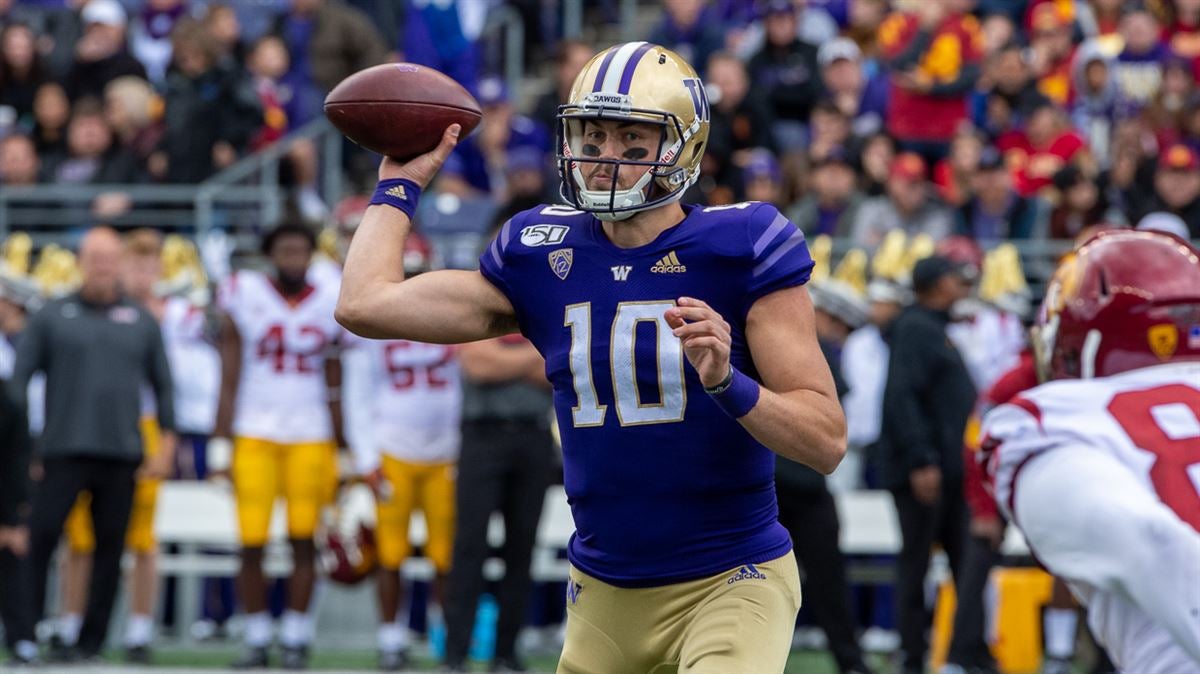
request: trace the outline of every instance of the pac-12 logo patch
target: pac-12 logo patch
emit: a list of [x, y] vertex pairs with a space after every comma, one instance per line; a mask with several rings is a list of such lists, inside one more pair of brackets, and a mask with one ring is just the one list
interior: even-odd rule
[[570, 227], [562, 225], [542, 224], [524, 227], [520, 233], [520, 243], [530, 247], [562, 244]]
[[562, 280], [566, 279], [569, 273], [573, 263], [573, 249], [568, 248], [551, 251], [548, 256], [548, 262], [554, 274]]

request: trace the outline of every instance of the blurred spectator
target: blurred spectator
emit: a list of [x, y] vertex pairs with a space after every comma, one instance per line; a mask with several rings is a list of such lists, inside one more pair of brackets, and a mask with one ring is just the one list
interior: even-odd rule
[[[796, 20], [794, 25], [796, 38], [812, 45], [820, 45], [837, 37], [839, 32], [839, 24], [830, 13], [831, 3], [820, 0], [788, 0]], [[727, 44], [726, 49], [732, 50], [740, 58], [746, 60], [762, 49], [767, 39], [767, 22], [763, 20], [776, 4], [781, 12], [784, 3], [777, 0], [757, 0], [753, 2], [747, 0], [743, 4], [754, 9], [746, 14], [753, 18], [759, 19], [748, 24], [737, 41], [736, 46]]]
[[1003, 48], [1012, 43], [1016, 37], [1016, 27], [1011, 17], [1002, 13], [994, 13], [992, 14], [984, 14], [981, 23], [981, 30], [983, 38], [983, 54], [986, 61], [996, 54]]
[[758, 147], [775, 151], [776, 145], [771, 132], [773, 120], [769, 105], [761, 95], [751, 90], [748, 75], [742, 62], [726, 52], [716, 52], [708, 63], [706, 89], [711, 105], [711, 121], [708, 145], [703, 161], [707, 173], [716, 177], [718, 184], [731, 185], [737, 178], [732, 172], [736, 167], [738, 158], [734, 153]]
[[220, 2], [216, 2], [209, 5], [204, 16], [204, 24], [209, 34], [216, 43], [223, 57], [228, 57], [238, 62], [245, 62], [247, 57], [246, 52], [246, 45], [243, 40], [242, 29], [237, 13], [231, 5]]
[[1069, 125], [1060, 107], [1047, 100], [1042, 100], [1031, 112], [1024, 129], [1010, 132], [997, 139], [996, 145], [1004, 154], [1005, 161], [1016, 176], [1015, 189], [1023, 196], [1033, 196], [1050, 184], [1055, 173], [1066, 165], [1074, 164], [1082, 166], [1091, 164], [1085, 140]]
[[105, 117], [121, 146], [133, 155], [140, 166], [144, 167], [161, 140], [165, 129], [162, 119], [163, 103], [147, 81], [133, 76], [125, 76], [112, 81], [105, 89], [104, 98]]
[[967, 98], [980, 74], [980, 61], [982, 54], [982, 38], [977, 20], [966, 13], [974, 0], [945, 0], [941, 2], [918, 2], [913, 12], [898, 12], [889, 17], [880, 29], [880, 42], [891, 79], [890, 105], [888, 110], [887, 129], [905, 149], [920, 152], [928, 160], [936, 160], [943, 155], [957, 125], [967, 117]]
[[[1171, 213], [1183, 219], [1191, 233], [1191, 238], [1200, 238], [1200, 159], [1195, 151], [1184, 145], [1174, 145], [1160, 155], [1154, 178], [1154, 197], [1146, 211]], [[1135, 219], [1140, 220], [1143, 216], [1139, 214]]]
[[287, 107], [289, 121], [297, 128], [322, 115], [324, 95], [349, 74], [386, 61], [387, 48], [377, 30], [363, 13], [336, 0], [291, 0], [290, 11], [277, 20], [275, 31], [284, 41], [291, 57], [291, 68], [284, 81], [292, 88], [292, 97]]
[[251, 139], [248, 146], [251, 151], [258, 151], [283, 137], [290, 130], [286, 109], [292, 91], [281, 82], [290, 67], [290, 58], [286, 46], [277, 35], [265, 35], [257, 40], [251, 48], [247, 60], [247, 70], [253, 78], [254, 87], [263, 110], [263, 123]]
[[1009, 45], [998, 52], [989, 62], [981, 80], [983, 109], [976, 111], [976, 122], [994, 139], [1006, 132], [1019, 127], [1035, 107], [1046, 100], [1038, 89], [1021, 47], [1014, 45]]
[[[46, 373], [46, 421], [38, 451], [45, 474], [35, 493], [30, 517], [33, 614], [40, 619], [44, 610], [48, 569], [69, 511], [81, 490], [89, 490], [96, 545], [85, 616], [75, 653], [55, 653], [62, 660], [96, 657], [105, 643], [117, 588], [120, 584], [122, 549], [133, 502], [135, 475], [163, 478], [168, 473], [175, 443], [171, 376], [158, 323], [143, 308], [122, 296], [118, 282], [122, 242], [111, 228], [90, 229], [80, 244], [81, 287], [78, 291], [50, 303], [31, 318], [18, 349], [17, 363], [8, 391], [23, 410], [29, 378], [38, 370]], [[138, 429], [142, 387], [151, 386], [162, 434], [162, 450], [156, 459], [145, 459]]]
[[810, 119], [810, 140], [808, 150], [810, 157], [817, 159], [822, 157], [834, 148], [845, 147], [851, 138], [851, 132], [850, 119], [828, 99], [818, 102], [812, 111]]
[[1155, 133], [1158, 144], [1163, 148], [1181, 141], [1188, 111], [1184, 107], [1192, 100], [1195, 87], [1192, 64], [1189, 60], [1173, 56], [1166, 59], [1162, 72], [1162, 81], [1160, 87], [1144, 111], [1145, 119]]
[[102, 97], [105, 86], [111, 81], [126, 74], [146, 78], [146, 69], [126, 48], [126, 37], [127, 18], [124, 9], [117, 0], [89, 0], [81, 14], [84, 27], [83, 35], [75, 43], [74, 61], [65, 79], [65, 88], [72, 101], [85, 97]]
[[8, 664], [18, 666], [37, 663], [38, 651], [31, 617], [26, 560], [29, 549], [28, 513], [30, 502], [30, 458], [32, 449], [26, 417], [8, 395], [5, 386], [15, 364], [15, 351], [26, 323], [26, 313], [40, 302], [36, 286], [5, 269], [0, 269], [0, 621], [11, 658]]
[[544, 377], [544, 361], [530, 343], [518, 334], [464, 345], [459, 352], [462, 370], [467, 382], [464, 392], [462, 444], [457, 480], [455, 537], [445, 608], [447, 630], [445, 664], [448, 671], [464, 671], [479, 598], [484, 588], [483, 563], [489, 555], [487, 531], [493, 511], [500, 511], [504, 517], [505, 543], [502, 554], [506, 569], [497, 591], [499, 613], [492, 671], [526, 671], [516, 652], [516, 636], [525, 618], [530, 591], [530, 562], [546, 491], [554, 471], [555, 451], [547, 420], [552, 398]]
[[1166, 27], [1164, 32], [1168, 40], [1170, 49], [1172, 53], [1188, 60], [1191, 64], [1196, 65], [1200, 56], [1200, 0], [1174, 0], [1164, 4], [1163, 8], [1167, 15]]
[[872, 61], [879, 56], [878, 31], [888, 14], [888, 4], [886, 0], [853, 0], [849, 5], [848, 25], [844, 29], [845, 35], [859, 46], [864, 56]]
[[925, 162], [916, 153], [906, 152], [896, 156], [891, 165], [884, 195], [868, 199], [859, 210], [853, 222], [851, 235], [857, 245], [873, 248], [878, 245], [889, 231], [899, 229], [909, 235], [926, 234], [937, 240], [948, 234], [952, 228], [952, 217], [948, 210], [936, 200], [927, 181]]
[[150, 170], [156, 177], [174, 183], [196, 183], [208, 178], [212, 173], [233, 163], [262, 124], [262, 110], [249, 76], [232, 64], [218, 60], [217, 45], [198, 22], [188, 20], [180, 24], [172, 36], [174, 67], [167, 80], [164, 115], [166, 130], [159, 150], [151, 161]]
[[1162, 67], [1170, 53], [1167, 44], [1161, 40], [1161, 29], [1156, 18], [1145, 8], [1136, 5], [1121, 18], [1120, 33], [1124, 40], [1124, 47], [1116, 58], [1114, 75], [1118, 88], [1121, 114], [1135, 114], [1152, 99], [1157, 92], [1162, 80]]
[[531, 148], [545, 154], [550, 148], [550, 133], [538, 122], [515, 111], [504, 80], [494, 75], [480, 80], [476, 95], [484, 114], [484, 119], [479, 132], [461, 141], [455, 148], [443, 167], [439, 180], [439, 189], [462, 196], [478, 193], [490, 194], [498, 203], [507, 201], [505, 169], [508, 153], [519, 148]]
[[803, 143], [803, 122], [807, 119], [820, 93], [820, 85], [816, 46], [803, 41], [797, 37], [797, 10], [791, 0], [772, 0], [767, 4], [764, 22], [766, 43], [749, 61], [747, 69], [756, 86], [765, 89], [778, 125], [781, 143], [786, 147], [796, 147]]
[[710, 76], [704, 68], [711, 66], [710, 57], [724, 46], [725, 39], [724, 30], [719, 21], [711, 20], [706, 10], [707, 0], [664, 0], [662, 18], [660, 22], [651, 32], [647, 40], [652, 43], [661, 45], [677, 53], [684, 61], [695, 65], [700, 77], [704, 78]]
[[159, 87], [164, 83], [167, 69], [171, 62], [171, 34], [180, 21], [187, 17], [187, 7], [186, 0], [147, 0], [139, 13], [136, 14], [131, 24], [129, 34], [130, 51], [145, 67], [148, 78]]
[[1082, 5], [1079, 19], [1084, 34], [1099, 41], [1108, 53], [1114, 55], [1121, 50], [1123, 40], [1120, 34], [1120, 23], [1123, 9], [1126, 4], [1125, 0], [1090, 0]]
[[971, 182], [979, 166], [984, 147], [984, 138], [970, 125], [965, 123], [957, 131], [951, 143], [948, 156], [934, 165], [933, 182], [941, 199], [948, 205], [955, 207], [960, 206], [970, 198], [972, 187]]
[[1000, 153], [993, 148], [987, 148], [983, 153], [976, 172], [971, 177], [972, 195], [957, 211], [956, 233], [987, 244], [1017, 239], [1030, 239], [1041, 233], [1042, 229], [1039, 225], [1039, 207], [1036, 199], [1022, 196], [1013, 190], [1013, 178]]
[[67, 147], [65, 153], [45, 157], [46, 171], [49, 181], [60, 184], [107, 184], [140, 182], [142, 174], [135, 157], [114, 140], [113, 132], [105, 119], [103, 107], [97, 100], [88, 98], [76, 102], [67, 130]]
[[867, 285], [867, 299], [870, 306], [868, 323], [847, 337], [842, 355], [842, 371], [850, 391], [842, 399], [847, 420], [848, 448], [842, 463], [830, 477], [830, 485], [836, 492], [862, 488], [864, 475], [864, 460], [877, 452], [882, 420], [883, 397], [888, 375], [889, 348], [883, 336], [891, 324], [910, 301], [910, 293], [907, 288], [888, 280], [877, 277]]
[[761, 149], [752, 150], [742, 171], [742, 184], [744, 201], [756, 201], [780, 205], [782, 199], [783, 187], [782, 173], [779, 163], [769, 151]]
[[470, 91], [478, 85], [482, 56], [479, 42], [489, 4], [472, 0], [407, 0], [402, 49], [406, 61], [427, 66], [448, 74]]
[[1048, 236], [1053, 239], [1075, 239], [1086, 226], [1109, 220], [1106, 201], [1094, 177], [1074, 166], [1067, 166], [1054, 175], [1053, 183], [1057, 194], [1057, 203], [1049, 214], [1048, 227]]
[[[29, 26], [22, 24], [9, 24], [0, 31], [0, 107], [6, 106], [12, 108], [14, 116], [10, 123], [28, 121], [32, 116], [36, 89], [49, 78], [36, 49], [36, 36]], [[0, 127], [4, 123], [0, 119]]]
[[1113, 58], [1105, 53], [1099, 43], [1093, 40], [1084, 43], [1077, 51], [1074, 63], [1074, 100], [1071, 106], [1071, 123], [1085, 139], [1099, 165], [1107, 166], [1110, 159], [1110, 142], [1116, 110], [1118, 90], [1113, 73]]
[[[802, 592], [808, 599], [807, 608], [828, 639], [828, 645], [841, 673], [868, 672], [856, 635], [846, 574], [846, 560], [838, 545], [840, 525], [837, 509], [824, 476], [808, 467], [777, 455], [775, 480], [780, 522], [787, 529], [794, 543], [797, 560], [802, 570]], [[839, 399], [849, 391], [841, 372], [842, 349], [849, 334], [867, 321], [867, 304], [852, 287], [838, 281], [828, 280], [812, 286], [815, 325], [820, 348], [830, 368]]]
[[860, 153], [861, 169], [860, 188], [866, 196], [873, 197], [885, 194], [887, 181], [896, 152], [895, 142], [886, 133], [880, 132], [869, 137], [863, 142]]
[[840, 238], [850, 236], [852, 224], [865, 197], [857, 189], [855, 171], [844, 148], [834, 148], [821, 158], [814, 161], [810, 175], [810, 185], [804, 195], [788, 212], [788, 217], [809, 237], [828, 235]]
[[40, 168], [40, 160], [33, 142], [28, 136], [13, 134], [0, 139], [0, 186], [8, 187], [36, 185], [39, 180]]
[[548, 195], [547, 188], [546, 155], [541, 151], [532, 147], [518, 147], [507, 154], [506, 173], [508, 198], [507, 203], [501, 207], [496, 218], [498, 222], [506, 221], [518, 213], [554, 200], [555, 195]]
[[561, 40], [555, 48], [554, 88], [541, 96], [536, 103], [533, 117], [546, 128], [553, 131], [557, 129], [557, 117], [558, 107], [566, 102], [575, 79], [596, 52], [590, 44], [574, 40]]
[[66, 151], [66, 129], [71, 113], [70, 102], [62, 86], [55, 82], [48, 82], [38, 87], [34, 100], [34, 114], [33, 137], [39, 154], [45, 156]]
[[868, 77], [865, 71], [862, 53], [857, 45], [847, 38], [838, 38], [821, 46], [818, 52], [818, 60], [825, 97], [850, 120], [851, 134], [857, 137], [864, 137], [882, 130], [887, 104], [888, 83], [885, 77]]
[[907, 308], [889, 327], [890, 357], [884, 398], [879, 473], [884, 487], [892, 491], [904, 544], [897, 560], [896, 605], [904, 674], [924, 672], [929, 618], [923, 588], [933, 544], [940, 543], [946, 551], [955, 580], [959, 580], [963, 548], [967, 532], [968, 514], [963, 494], [962, 444], [967, 421], [977, 395], [962, 358], [945, 333], [952, 307], [967, 296], [971, 287], [959, 266], [937, 255], [918, 261], [912, 273], [917, 303]]
[[1059, 106], [1065, 106], [1071, 98], [1071, 66], [1074, 50], [1071, 9], [1070, 5], [1055, 1], [1040, 4], [1032, 9], [1030, 41], [1028, 60], [1040, 93]]

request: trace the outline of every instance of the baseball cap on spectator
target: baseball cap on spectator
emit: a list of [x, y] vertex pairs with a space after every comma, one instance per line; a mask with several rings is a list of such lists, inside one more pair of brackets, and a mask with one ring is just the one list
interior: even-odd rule
[[853, 40], [843, 37], [839, 37], [822, 45], [818, 52], [818, 62], [821, 67], [825, 67], [839, 60], [859, 61], [862, 55], [859, 47]]
[[854, 163], [849, 154], [842, 146], [835, 146], [827, 150], [824, 155], [816, 158], [812, 161], [812, 166], [815, 168], [833, 164], [841, 164], [854, 169]]
[[501, 104], [509, 102], [509, 95], [507, 85], [501, 77], [497, 76], [488, 76], [481, 79], [477, 84], [475, 95], [477, 100], [481, 106], [488, 106]]
[[507, 154], [506, 165], [506, 170], [510, 173], [514, 173], [525, 170], [536, 171], [541, 171], [545, 165], [545, 156], [542, 151], [534, 147], [526, 146], [512, 148]]
[[1190, 237], [1190, 233], [1185, 221], [1175, 214], [1167, 212], [1153, 212], [1143, 217], [1137, 224], [1136, 229], [1144, 231], [1155, 231], [1173, 234], [1187, 241]]
[[876, 278], [868, 283], [866, 294], [868, 301], [872, 303], [889, 303], [903, 305], [911, 301], [911, 293], [909, 289], [900, 283], [885, 278]]
[[743, 168], [744, 181], [749, 182], [757, 179], [766, 178], [776, 182], [781, 181], [781, 172], [779, 164], [771, 152], [766, 150], [756, 149], [750, 153], [749, 159]]
[[90, 0], [84, 8], [81, 15], [84, 24], [100, 24], [117, 27], [125, 27], [127, 23], [127, 16], [121, 4], [115, 0]]
[[1200, 169], [1200, 160], [1191, 148], [1182, 144], [1175, 144], [1160, 155], [1158, 166], [1161, 169], [1172, 170], [1195, 171]]
[[816, 309], [823, 311], [853, 330], [863, 326], [869, 318], [870, 308], [866, 301], [849, 285], [841, 281], [829, 279], [811, 286], [813, 304]]
[[910, 152], [905, 152], [898, 154], [893, 160], [889, 172], [889, 178], [897, 178], [908, 181], [923, 181], [926, 177], [926, 166], [924, 160], [917, 154]]
[[971, 275], [966, 271], [969, 265], [957, 264], [944, 256], [936, 254], [919, 260], [913, 268], [912, 277], [912, 288], [917, 293], [926, 292], [934, 288], [941, 279], [949, 275], [956, 275], [966, 281], [972, 280]]
[[25, 309], [30, 312], [34, 311], [42, 305], [42, 298], [37, 284], [30, 279], [12, 273], [0, 266], [0, 298]]
[[981, 153], [978, 168], [981, 171], [992, 171], [1006, 168], [1003, 154], [996, 148], [992, 146], [986, 146]]
[[768, 0], [762, 4], [761, 11], [763, 16], [769, 16], [777, 14], [795, 14], [796, 10], [795, 6], [791, 0]]

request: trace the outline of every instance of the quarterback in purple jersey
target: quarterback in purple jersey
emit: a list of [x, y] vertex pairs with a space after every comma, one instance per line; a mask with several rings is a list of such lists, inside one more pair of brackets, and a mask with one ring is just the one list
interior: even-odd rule
[[709, 126], [708, 100], [696, 72], [673, 52], [643, 41], [612, 46], [586, 65], [559, 113], [558, 162], [566, 205], [546, 205], [520, 213], [507, 222], [481, 257], [479, 271], [437, 271], [404, 280], [401, 255], [416, 200], [459, 138], [457, 125], [447, 130], [438, 149], [405, 163], [383, 161], [378, 189], [349, 250], [337, 316], [346, 327], [363, 336], [445, 343], [474, 341], [520, 330], [544, 356], [562, 437], [565, 485], [577, 529], [569, 545], [568, 621], [559, 672], [647, 672], [662, 666], [683, 672], [782, 671], [801, 597], [789, 534], [778, 523], [773, 481], [774, 452], [829, 474], [845, 452], [845, 424], [832, 379], [816, 340], [807, 281], [813, 265], [802, 233], [769, 203], [746, 203], [706, 208], [678, 203], [684, 191], [698, 179]]

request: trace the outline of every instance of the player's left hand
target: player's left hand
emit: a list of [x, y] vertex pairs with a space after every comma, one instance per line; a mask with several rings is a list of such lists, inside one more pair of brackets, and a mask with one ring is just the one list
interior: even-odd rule
[[700, 378], [702, 384], [707, 388], [715, 387], [725, 380], [730, 370], [731, 332], [730, 325], [706, 303], [695, 298], [680, 297], [675, 307], [665, 312], [665, 317], [675, 336], [681, 340], [685, 354]]

